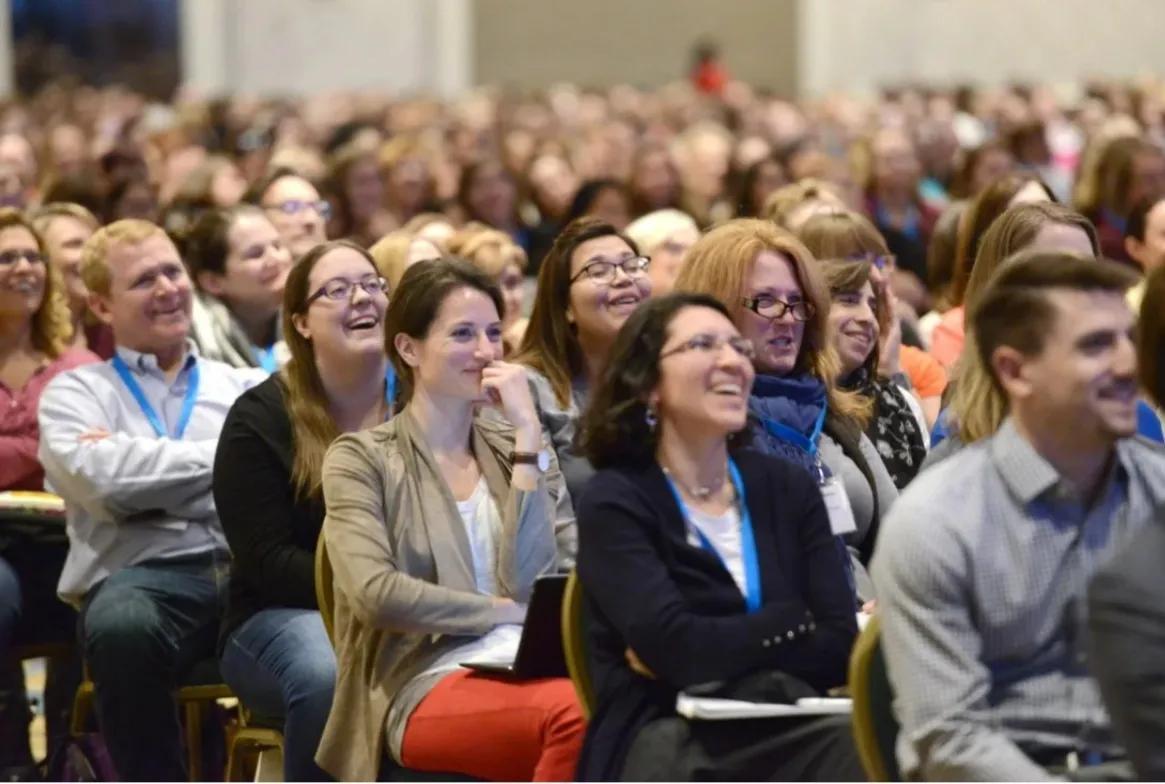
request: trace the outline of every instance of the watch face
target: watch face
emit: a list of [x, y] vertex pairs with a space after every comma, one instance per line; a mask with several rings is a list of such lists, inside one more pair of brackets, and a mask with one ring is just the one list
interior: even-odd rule
[[537, 466], [540, 472], [546, 473], [550, 466], [550, 459], [549, 450], [544, 449], [537, 452]]

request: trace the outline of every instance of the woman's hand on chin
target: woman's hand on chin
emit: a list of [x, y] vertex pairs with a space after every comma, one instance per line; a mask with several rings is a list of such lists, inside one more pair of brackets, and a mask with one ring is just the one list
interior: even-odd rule
[[486, 402], [501, 411], [502, 415], [517, 429], [516, 450], [521, 451], [535, 451], [541, 444], [541, 428], [530, 391], [525, 369], [519, 365], [495, 360], [482, 369], [482, 393]]

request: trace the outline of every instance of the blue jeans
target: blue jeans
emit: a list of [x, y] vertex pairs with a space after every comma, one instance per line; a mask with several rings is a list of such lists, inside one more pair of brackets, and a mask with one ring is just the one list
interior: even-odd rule
[[13, 641], [17, 623], [21, 615], [22, 601], [22, 595], [19, 578], [11, 566], [0, 556], [0, 662], [5, 661]]
[[82, 610], [82, 644], [96, 692], [96, 705], [101, 731], [121, 780], [185, 781], [188, 777], [182, 750], [178, 711], [172, 693], [193, 665], [214, 655], [227, 582], [226, 554], [206, 553], [194, 556], [145, 562], [116, 572], [89, 592]]
[[220, 664], [223, 677], [247, 708], [260, 715], [284, 718], [284, 781], [312, 781], [331, 780], [315, 763], [314, 758], [331, 708], [336, 678], [335, 655], [318, 611], [288, 608], [272, 608], [258, 612], [232, 633], [225, 645]]

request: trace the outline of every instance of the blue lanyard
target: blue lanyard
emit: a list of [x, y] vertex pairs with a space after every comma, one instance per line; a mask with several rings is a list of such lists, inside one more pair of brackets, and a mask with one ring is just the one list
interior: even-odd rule
[[[904, 236], [914, 241], [919, 240], [919, 215], [916, 207], [911, 207], [907, 210], [905, 225], [898, 229]], [[883, 226], [887, 226], [892, 228], [888, 214], [881, 204], [877, 205], [877, 216], [878, 220]]]
[[[749, 613], [755, 612], [761, 607], [761, 591], [759, 563], [751, 517], [748, 508], [743, 482], [735, 462], [729, 458], [729, 471], [739, 503], [741, 523], [741, 542], [742, 556], [745, 574], [745, 594], [746, 608]], [[674, 482], [668, 477], [669, 486], [684, 519], [694, 531], [703, 549], [715, 555], [729, 572], [723, 557], [698, 527], [691, 523], [691, 516]]]
[[814, 428], [808, 436], [783, 423], [767, 419], [761, 419], [762, 423], [767, 432], [774, 437], [792, 444], [803, 450], [811, 457], [816, 457], [820, 438], [826, 418], [828, 407], [827, 402], [823, 402], [822, 408], [815, 422]]
[[387, 365], [385, 374], [386, 386], [386, 393], [385, 398], [390, 410], [396, 399], [399, 389], [398, 379], [393, 366], [390, 361]]
[[276, 355], [275, 344], [265, 348], [255, 347], [254, 352], [261, 368], [269, 373], [274, 373], [279, 369], [278, 362]]
[[[115, 354], [112, 360], [112, 365], [134, 398], [159, 438], [169, 437], [163, 422], [146, 397], [141, 387], [120, 355]], [[199, 367], [196, 362], [190, 369], [187, 381], [187, 388], [176, 431], [171, 438], [181, 440], [193, 413], [197, 397], [200, 380]]]

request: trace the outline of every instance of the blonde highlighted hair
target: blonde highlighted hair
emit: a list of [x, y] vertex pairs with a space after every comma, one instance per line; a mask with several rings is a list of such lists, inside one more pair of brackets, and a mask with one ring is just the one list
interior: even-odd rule
[[767, 197], [761, 209], [761, 217], [776, 224], [780, 228], [789, 229], [788, 221], [795, 212], [807, 204], [820, 203], [832, 206], [839, 210], [847, 209], [844, 200], [833, 185], [826, 181], [814, 178], [804, 178], [795, 183], [781, 187]]
[[[1095, 228], [1084, 216], [1062, 205], [1054, 203], [1029, 203], [1010, 208], [994, 220], [983, 236], [968, 281], [965, 297], [968, 323], [979, 298], [1009, 257], [1031, 245], [1045, 225], [1065, 225], [1079, 228], [1088, 237], [1094, 256], [1099, 253], [1099, 242]], [[1008, 403], [980, 356], [973, 330], [967, 328], [962, 355], [955, 367], [951, 407], [962, 442], [969, 444], [994, 434], [1008, 415]]]
[[512, 240], [508, 234], [477, 222], [470, 222], [452, 237], [447, 245], [449, 253], [467, 260], [491, 278], [497, 279], [508, 266], [514, 265], [524, 272], [529, 264], [526, 252]]
[[71, 314], [64, 294], [63, 283], [54, 266], [49, 263], [42, 235], [22, 212], [14, 208], [2, 208], [0, 212], [0, 233], [8, 229], [23, 228], [32, 235], [45, 268], [44, 287], [41, 302], [32, 316], [31, 340], [34, 348], [51, 358], [56, 358], [67, 350], [73, 335]]
[[870, 404], [857, 394], [840, 389], [837, 384], [841, 364], [829, 336], [828, 321], [831, 301], [828, 286], [812, 254], [794, 235], [767, 220], [753, 219], [736, 219], [724, 223], [705, 234], [691, 249], [675, 285], [674, 291], [710, 294], [725, 304], [734, 321], [741, 321], [745, 312], [746, 285], [758, 255], [766, 251], [778, 254], [790, 261], [806, 301], [813, 306], [814, 314], [804, 325], [804, 333], [793, 371], [813, 375], [826, 385], [829, 408], [832, 414], [863, 428], [870, 414]]

